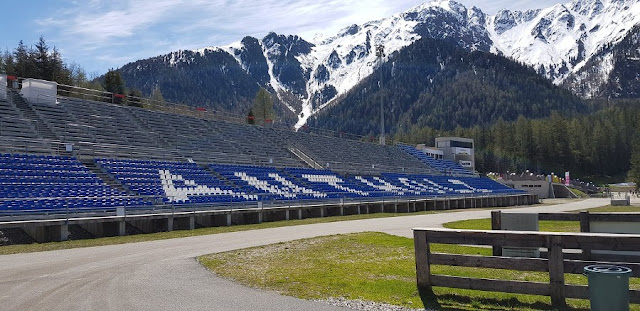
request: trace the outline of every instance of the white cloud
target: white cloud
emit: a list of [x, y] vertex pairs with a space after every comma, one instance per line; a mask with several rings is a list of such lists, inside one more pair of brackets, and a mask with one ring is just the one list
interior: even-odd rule
[[[354, 23], [361, 23], [389, 16], [420, 4], [421, 0], [399, 0], [395, 1], [381, 0], [359, 1], [329, 0], [239, 0], [235, 1], [221, 0], [93, 0], [89, 1], [67, 1], [67, 6], [51, 13], [49, 17], [37, 21], [46, 37], [59, 45], [67, 57], [85, 66], [90, 70], [102, 70], [123, 65], [127, 61], [154, 56], [178, 49], [192, 49], [215, 45], [224, 45], [241, 39], [247, 35], [260, 37], [271, 31], [283, 34], [297, 34], [310, 41], [317, 32], [332, 35], [340, 29]], [[461, 0], [467, 6], [475, 5], [491, 14], [503, 7], [514, 8], [531, 6], [531, 2], [519, 0], [515, 1], [495, 0], [473, 1]], [[545, 3], [537, 2], [542, 7]]]

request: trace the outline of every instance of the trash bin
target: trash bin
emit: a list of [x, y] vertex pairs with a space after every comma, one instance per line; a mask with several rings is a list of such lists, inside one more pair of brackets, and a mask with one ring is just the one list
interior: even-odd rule
[[632, 270], [626, 267], [613, 265], [599, 264], [584, 267], [584, 273], [588, 278], [588, 287], [591, 310], [596, 311], [602, 310], [613, 311], [629, 311], [629, 280]]

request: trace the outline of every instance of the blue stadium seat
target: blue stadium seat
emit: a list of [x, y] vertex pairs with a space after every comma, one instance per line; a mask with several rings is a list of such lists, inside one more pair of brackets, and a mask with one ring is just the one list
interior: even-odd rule
[[404, 144], [397, 144], [398, 148], [413, 156], [429, 166], [430, 167], [444, 174], [453, 175], [474, 175], [472, 172], [463, 167], [459, 164], [452, 161], [446, 160], [441, 160], [435, 159], [423, 152], [419, 150], [412, 146]]
[[176, 204], [189, 204], [235, 202], [257, 201], [257, 197], [246, 193], [235, 187], [225, 184], [225, 182], [199, 167], [195, 163], [167, 161], [126, 160], [119, 159], [96, 159], [96, 164], [123, 184], [128, 189], [139, 194], [160, 197], [165, 203]]
[[133, 196], [109, 186], [76, 159], [69, 157], [0, 154], [0, 210], [10, 211], [112, 208], [119, 206], [133, 207], [150, 205], [153, 198], [166, 204], [203, 204], [208, 205], [262, 201], [321, 200], [341, 198], [412, 197], [436, 197], [472, 195], [522, 194], [522, 190], [515, 190], [489, 179], [469, 176], [421, 175], [414, 174], [386, 173], [379, 175], [355, 175], [345, 176], [326, 169], [322, 170], [307, 168], [279, 168], [244, 165], [232, 165], [210, 164], [207, 171], [193, 162], [159, 161], [95, 158], [96, 165], [117, 180], [127, 189], [140, 196]]
[[11, 211], [57, 210], [66, 209], [96, 209], [111, 208], [119, 206], [147, 206], [151, 204], [143, 199], [130, 196], [126, 193], [109, 186], [83, 165], [76, 159], [71, 157], [18, 154], [0, 154], [0, 210]]

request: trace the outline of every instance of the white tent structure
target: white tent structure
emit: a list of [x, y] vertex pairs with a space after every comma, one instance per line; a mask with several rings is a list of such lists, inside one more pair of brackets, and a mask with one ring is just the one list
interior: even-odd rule
[[21, 95], [26, 99], [32, 102], [42, 103], [56, 104], [57, 87], [57, 83], [55, 82], [36, 79], [25, 79], [22, 83]]

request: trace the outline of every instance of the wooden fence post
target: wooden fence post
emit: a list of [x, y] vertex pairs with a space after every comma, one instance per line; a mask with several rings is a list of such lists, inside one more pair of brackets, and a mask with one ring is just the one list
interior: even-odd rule
[[[583, 211], [579, 213], [580, 225], [580, 232], [590, 232], [590, 216], [588, 211]], [[590, 260], [591, 258], [591, 249], [587, 248], [583, 248], [582, 251], [584, 261], [585, 260]]]
[[583, 211], [579, 213], [580, 225], [580, 232], [590, 232], [589, 212], [587, 211]]
[[427, 233], [423, 231], [414, 230], [414, 238], [415, 260], [416, 264], [417, 286], [419, 290], [431, 290], [431, 277], [429, 260], [430, 250], [429, 245], [427, 239]]
[[564, 269], [563, 248], [561, 236], [551, 236], [547, 237], [548, 257], [549, 274], [550, 282], [550, 293], [552, 305], [556, 308], [566, 308], [564, 276]]
[[[491, 229], [494, 230], [501, 230], [501, 211], [497, 210], [499, 211], [491, 211]], [[502, 256], [502, 247], [500, 246], [494, 246], [496, 245], [492, 246], [493, 252], [493, 256]]]

